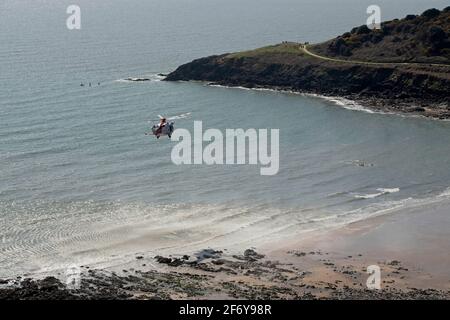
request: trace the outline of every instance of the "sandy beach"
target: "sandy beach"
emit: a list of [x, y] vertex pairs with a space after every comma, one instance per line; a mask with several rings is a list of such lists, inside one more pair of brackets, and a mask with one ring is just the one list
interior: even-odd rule
[[[270, 251], [270, 255], [278, 256], [289, 250], [295, 250], [303, 252], [319, 251], [326, 254], [326, 260], [332, 261], [338, 267], [326, 268], [325, 277], [332, 279], [336, 275], [331, 271], [350, 265], [356, 269], [363, 270], [370, 265], [379, 265], [382, 273], [382, 289], [391, 287], [399, 289], [418, 288], [432, 288], [446, 290], [450, 290], [450, 258], [448, 254], [450, 247], [449, 237], [450, 233], [450, 209], [448, 201], [431, 205], [416, 207], [350, 224], [336, 230], [323, 232], [319, 235], [308, 236], [300, 241], [288, 241], [282, 249], [274, 249]], [[367, 275], [361, 274], [357, 282], [365, 282]], [[316, 262], [325, 261], [316, 257], [308, 259]], [[315, 265], [319, 270], [324, 268], [320, 265]]]
[[[450, 295], [450, 260], [447, 254], [450, 250], [450, 231], [449, 201], [445, 201], [422, 207], [416, 207], [353, 223], [340, 228], [307, 234], [299, 238], [270, 243], [258, 248], [249, 248], [241, 254], [231, 254], [226, 248], [208, 249], [192, 254], [180, 254], [164, 257], [139, 254], [129, 263], [101, 270], [93, 266], [82, 266], [81, 287], [77, 289], [68, 289], [64, 284], [64, 273], [59, 273], [43, 279], [5, 279], [1, 280], [0, 298], [13, 299], [165, 299], [385, 299], [448, 299]], [[365, 284], [368, 278], [367, 269], [371, 265], [378, 265], [381, 271], [381, 290], [369, 290]]]

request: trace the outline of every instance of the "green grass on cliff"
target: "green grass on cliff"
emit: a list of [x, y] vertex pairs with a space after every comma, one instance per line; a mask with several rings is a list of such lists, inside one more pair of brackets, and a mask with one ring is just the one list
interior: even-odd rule
[[227, 56], [229, 58], [238, 58], [253, 57], [257, 57], [271, 55], [286, 55], [305, 56], [300, 49], [300, 44], [292, 42], [285, 42], [280, 44], [268, 46], [252, 50], [234, 53]]

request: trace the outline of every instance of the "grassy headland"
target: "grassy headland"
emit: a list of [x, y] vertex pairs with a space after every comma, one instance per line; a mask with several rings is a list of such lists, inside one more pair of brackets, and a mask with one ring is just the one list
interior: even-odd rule
[[450, 90], [450, 7], [443, 10], [431, 9], [418, 16], [409, 15], [403, 19], [390, 21], [383, 23], [380, 30], [371, 30], [364, 26], [358, 27], [343, 35], [320, 44], [308, 45], [292, 42], [284, 42], [279, 44], [242, 52], [219, 55], [198, 59], [181, 66], [166, 77], [168, 81], [188, 80], [206, 81], [221, 85], [269, 88], [349, 98], [377, 110], [392, 112], [405, 112], [440, 118], [450, 118], [449, 94]]

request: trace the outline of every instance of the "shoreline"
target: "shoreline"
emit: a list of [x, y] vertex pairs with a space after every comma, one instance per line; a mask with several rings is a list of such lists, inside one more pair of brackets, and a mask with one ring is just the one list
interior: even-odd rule
[[361, 97], [357, 95], [329, 95], [325, 93], [303, 91], [290, 88], [286, 88], [274, 86], [251, 86], [228, 84], [218, 82], [218, 83], [207, 81], [178, 81], [181, 82], [198, 82], [213, 87], [248, 90], [263, 91], [268, 91], [277, 93], [294, 94], [322, 99], [348, 110], [365, 112], [372, 114], [393, 115], [405, 117], [429, 119], [429, 120], [450, 121], [450, 112], [445, 108], [434, 108], [417, 106], [413, 106], [408, 102], [402, 102], [399, 104], [395, 104], [395, 100], [388, 99]]
[[388, 65], [376, 62], [359, 64], [349, 62], [343, 63], [336, 59], [312, 56], [310, 52], [305, 52], [304, 43], [286, 42], [278, 44], [236, 53], [228, 53], [200, 58], [181, 65], [169, 74], [163, 81], [201, 81], [216, 85], [231, 87], [242, 87], [252, 89], [268, 89], [332, 97], [339, 97], [353, 101], [375, 112], [415, 115], [439, 119], [450, 119], [450, 103], [448, 92], [450, 81], [447, 64], [438, 65], [393, 63]]
[[[450, 299], [450, 259], [441, 253], [450, 251], [450, 218], [446, 213], [450, 207], [450, 200], [439, 203], [429, 204], [359, 221], [337, 228], [247, 249], [239, 254], [230, 253], [225, 249], [204, 249], [192, 255], [184, 254], [158, 256], [136, 253], [133, 260], [126, 264], [104, 269], [97, 269], [93, 266], [82, 266], [81, 287], [76, 290], [68, 290], [63, 283], [65, 275], [61, 272], [50, 277], [33, 280], [22, 278], [0, 280], [0, 299], [301, 299]], [[370, 290], [366, 288], [367, 275], [366, 270], [369, 265], [378, 265], [381, 270], [381, 290]]]

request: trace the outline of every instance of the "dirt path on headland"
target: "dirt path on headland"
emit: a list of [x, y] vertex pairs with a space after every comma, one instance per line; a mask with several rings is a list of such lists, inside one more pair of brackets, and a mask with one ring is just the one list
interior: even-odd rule
[[399, 63], [391, 62], [372, 62], [362, 61], [348, 60], [332, 58], [324, 56], [319, 55], [312, 52], [308, 49], [308, 45], [301, 44], [299, 49], [304, 53], [312, 57], [317, 58], [323, 60], [342, 63], [355, 64], [365, 65], [384, 66], [427, 66], [446, 67], [450, 67], [450, 65], [445, 64], [425, 63], [403, 62], [404, 63], [398, 62]]

